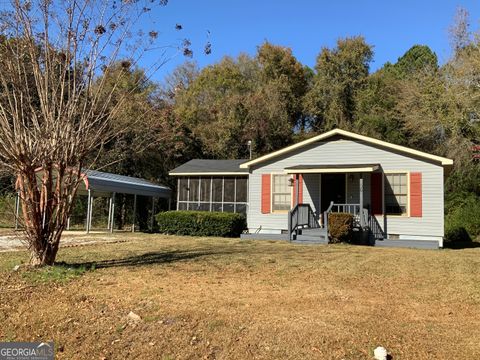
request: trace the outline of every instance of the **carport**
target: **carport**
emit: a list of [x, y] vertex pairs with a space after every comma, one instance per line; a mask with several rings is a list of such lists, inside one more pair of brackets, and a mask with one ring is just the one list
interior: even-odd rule
[[109, 198], [108, 215], [107, 229], [112, 233], [114, 226], [115, 204], [115, 197], [118, 193], [134, 195], [132, 233], [135, 231], [135, 225], [137, 201], [137, 196], [146, 196], [152, 198], [152, 206], [151, 223], [153, 228], [154, 215], [155, 213], [155, 201], [159, 198], [167, 199], [170, 209], [171, 189], [165, 186], [159, 185], [145, 179], [126, 176], [103, 172], [93, 170], [89, 170], [84, 173], [83, 181], [78, 190], [78, 195], [87, 195], [87, 203], [86, 228], [87, 233], [91, 230], [93, 206], [93, 201], [94, 197], [105, 197]]
[[[155, 202], [160, 198], [168, 200], [168, 207], [170, 210], [171, 200], [171, 188], [165, 186], [159, 185], [145, 179], [120, 175], [92, 170], [86, 170], [82, 175], [82, 179], [77, 192], [77, 196], [87, 196], [87, 207], [85, 225], [85, 229], [88, 234], [92, 228], [93, 199], [96, 197], [108, 198], [108, 214], [107, 227], [108, 231], [113, 232], [114, 228], [115, 204], [115, 198], [117, 194], [126, 194], [134, 196], [133, 205], [133, 211], [132, 232], [135, 231], [137, 207], [137, 196], [143, 196], [152, 198], [151, 221], [151, 227], [153, 227], [155, 210]], [[16, 207], [16, 222], [15, 227], [18, 228], [18, 218], [20, 205], [19, 196], [17, 192]], [[67, 224], [67, 230], [70, 230], [70, 217]]]

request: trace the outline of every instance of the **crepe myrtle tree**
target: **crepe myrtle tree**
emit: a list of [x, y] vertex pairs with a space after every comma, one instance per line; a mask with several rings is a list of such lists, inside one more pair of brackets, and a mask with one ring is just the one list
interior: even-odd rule
[[166, 61], [178, 52], [191, 55], [188, 41], [166, 46], [157, 46], [158, 30], [152, 29], [147, 32], [139, 30], [139, 20], [154, 8], [166, 5], [167, 1], [103, 0], [71, 0], [55, 2], [49, 0], [27, 1], [13, 0], [0, 15], [0, 165], [16, 177], [16, 185], [21, 201], [21, 221], [27, 244], [31, 254], [30, 264], [36, 266], [54, 264], [62, 233], [66, 226], [73, 201], [82, 178], [82, 169], [92, 167], [96, 155], [101, 151], [103, 144], [119, 134], [110, 133], [109, 121], [117, 114], [128, 94], [122, 100], [115, 96], [116, 85], [108, 71], [121, 64], [127, 67], [136, 66], [146, 51], [152, 51], [156, 60], [145, 72], [151, 75]]

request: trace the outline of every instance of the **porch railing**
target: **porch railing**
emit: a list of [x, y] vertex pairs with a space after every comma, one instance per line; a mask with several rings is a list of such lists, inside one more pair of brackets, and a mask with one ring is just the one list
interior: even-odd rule
[[357, 216], [360, 212], [360, 204], [349, 204], [333, 203], [332, 210], [330, 211], [335, 212], [339, 212], [353, 214], [351, 215]]
[[288, 222], [288, 226], [289, 240], [292, 240], [293, 231], [298, 232], [299, 227], [316, 228], [321, 227], [317, 220], [314, 212], [309, 204], [297, 204], [293, 209], [289, 211]]
[[[299, 228], [318, 228], [322, 227], [318, 221], [315, 213], [309, 204], [299, 204], [289, 211], [288, 218], [288, 229], [289, 239], [291, 240], [294, 233], [298, 233]], [[369, 227], [373, 228], [372, 220], [370, 215], [368, 209], [364, 208], [360, 212], [360, 204], [338, 204], [331, 202], [328, 208], [322, 215], [323, 229], [324, 227], [328, 234], [328, 214], [334, 212], [343, 212], [352, 214], [357, 225], [358, 225], [362, 228]]]
[[369, 214], [368, 209], [365, 208], [361, 209], [361, 204], [344, 204], [340, 203], [338, 204], [332, 202], [329, 208], [326, 213], [333, 212], [339, 212], [352, 214], [355, 222], [357, 226], [363, 228], [369, 225]]

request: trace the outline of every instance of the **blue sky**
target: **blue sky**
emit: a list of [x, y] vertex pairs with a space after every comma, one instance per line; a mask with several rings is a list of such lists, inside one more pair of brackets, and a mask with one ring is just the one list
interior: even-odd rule
[[[346, 0], [317, 1], [309, 0], [250, 1], [204, 0], [200, 1], [170, 0], [167, 6], [154, 10], [142, 24], [146, 31], [151, 27], [160, 31], [159, 43], [171, 44], [184, 37], [191, 39], [194, 56], [200, 67], [216, 62], [226, 55], [235, 56], [242, 52], [254, 54], [258, 45], [267, 40], [273, 43], [292, 48], [294, 54], [300, 62], [313, 67], [317, 55], [323, 46], [332, 47], [338, 38], [355, 35], [363, 35], [369, 44], [374, 45], [375, 55], [371, 70], [379, 68], [387, 61], [393, 62], [414, 44], [424, 44], [430, 46], [436, 53], [441, 63], [446, 61], [450, 55], [448, 28], [452, 24], [457, 7], [464, 7], [470, 12], [472, 28], [476, 28], [480, 17], [480, 2], [469, 0], [456, 1], [442, 0], [404, 0], [400, 1]], [[176, 66], [186, 60], [183, 56], [175, 56], [154, 77], [160, 80]], [[203, 47], [208, 38], [207, 30], [211, 31], [209, 40], [212, 44], [212, 54], [207, 56], [202, 53]], [[151, 52], [142, 60], [147, 63], [154, 59], [159, 53]], [[174, 31], [175, 23], [183, 24], [183, 31]]]

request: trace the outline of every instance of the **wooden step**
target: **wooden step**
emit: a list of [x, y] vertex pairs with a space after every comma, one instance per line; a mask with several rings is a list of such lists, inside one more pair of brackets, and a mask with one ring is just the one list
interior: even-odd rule
[[324, 228], [317, 228], [311, 229], [300, 229], [301, 235], [318, 236], [324, 237], [327, 236], [327, 230]]
[[328, 244], [328, 237], [320, 236], [299, 235], [298, 235], [293, 241], [292, 239], [292, 243], [301, 244]]

